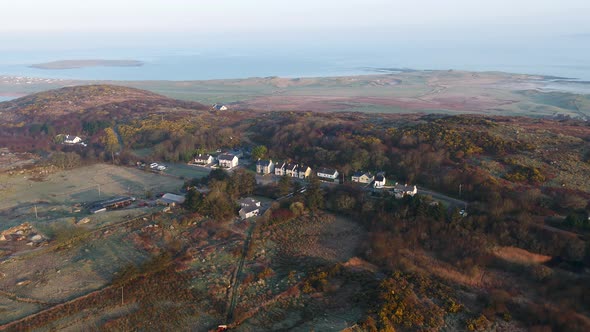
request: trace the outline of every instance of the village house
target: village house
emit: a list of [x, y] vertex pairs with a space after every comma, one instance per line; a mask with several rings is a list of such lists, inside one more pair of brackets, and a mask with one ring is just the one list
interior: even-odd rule
[[339, 173], [338, 171], [334, 169], [324, 168], [320, 168], [317, 172], [317, 176], [323, 180], [332, 180], [332, 181], [338, 178]]
[[66, 135], [64, 139], [64, 143], [67, 144], [77, 144], [81, 142], [82, 140], [79, 136]]
[[197, 154], [199, 155], [195, 156], [194, 161], [195, 164], [203, 165], [207, 165], [213, 163], [214, 159], [211, 155], [207, 154]]
[[287, 176], [294, 177], [298, 177], [298, 165], [294, 163], [288, 163], [285, 167], [285, 173]]
[[250, 206], [248, 207], [244, 207], [240, 209], [239, 214], [239, 215], [242, 220], [246, 219], [259, 215], [260, 210], [259, 207], [254, 206]]
[[219, 165], [220, 167], [230, 169], [237, 166], [238, 164], [238, 157], [234, 155], [230, 154], [222, 154], [218, 156]]
[[385, 186], [386, 182], [386, 178], [383, 172], [379, 172], [375, 177], [374, 182], [374, 188], [382, 188]]
[[255, 216], [259, 215], [260, 211], [261, 202], [249, 197], [239, 200], [238, 203], [239, 203], [241, 208], [238, 213], [239, 213], [240, 218], [243, 220]]
[[212, 107], [213, 110], [221, 111], [225, 111], [229, 109], [228, 108], [226, 105], [220, 104], [214, 104]]
[[284, 162], [280, 162], [282, 163], [278, 163], [275, 165], [274, 174], [278, 176], [282, 176], [286, 174], [286, 163]]
[[354, 182], [363, 183], [367, 184], [373, 182], [375, 179], [374, 175], [373, 175], [369, 172], [355, 172], [352, 176], [352, 181]]
[[260, 160], [260, 158], [257, 162], [256, 167], [256, 172], [260, 174], [270, 174], [274, 172], [275, 170], [275, 165], [272, 160]]
[[308, 166], [302, 165], [298, 165], [297, 170], [297, 175], [300, 179], [304, 179], [308, 178], [311, 174], [312, 173], [312, 169]]
[[393, 190], [396, 198], [400, 199], [407, 195], [412, 196], [413, 196], [418, 193], [417, 192], [417, 188], [414, 184], [414, 186], [410, 186], [406, 184], [404, 185], [400, 185], [396, 183]]

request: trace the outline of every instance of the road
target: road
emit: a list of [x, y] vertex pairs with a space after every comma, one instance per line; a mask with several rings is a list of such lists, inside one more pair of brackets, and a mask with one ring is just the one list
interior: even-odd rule
[[433, 191], [423, 187], [418, 186], [418, 194], [425, 195], [429, 195], [434, 199], [444, 202], [448, 203], [449, 205], [453, 205], [459, 207], [466, 207], [468, 204], [468, 202], [448, 196], [438, 192]]

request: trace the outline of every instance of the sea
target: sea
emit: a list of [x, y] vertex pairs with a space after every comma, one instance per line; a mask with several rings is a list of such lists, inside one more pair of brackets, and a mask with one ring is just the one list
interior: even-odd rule
[[[175, 81], [225, 79], [278, 76], [283, 77], [308, 77], [362, 75], [409, 69], [414, 70], [446, 70], [495, 71], [548, 76], [549, 89], [590, 94], [590, 37], [584, 36], [579, 38], [567, 38], [549, 41], [488, 43], [484, 40], [476, 42], [405, 42], [376, 43], [359, 47], [355, 45], [295, 45], [290, 47], [248, 46], [217, 48], [203, 48], [193, 47], [169, 49], [147, 48], [90, 49], [86, 50], [33, 52], [13, 51], [0, 53], [0, 75], [56, 79], [97, 80], [170, 80]], [[54, 70], [31, 68], [32, 64], [69, 59], [121, 59], [140, 60], [145, 64], [138, 67], [101, 67]], [[10, 98], [0, 96], [0, 101]]]

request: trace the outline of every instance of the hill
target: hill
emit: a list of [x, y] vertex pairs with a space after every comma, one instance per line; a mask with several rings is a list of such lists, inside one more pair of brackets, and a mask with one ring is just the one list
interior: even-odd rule
[[199, 103], [178, 101], [147, 91], [128, 87], [100, 84], [102, 85], [88, 85], [68, 87], [37, 93], [6, 102], [0, 103], [0, 123], [4, 125], [22, 126], [26, 123], [44, 122], [57, 119], [61, 117], [74, 114], [78, 117], [117, 118], [129, 113], [143, 112], [155, 109], [159, 106], [164, 106], [201, 109], [206, 108]]

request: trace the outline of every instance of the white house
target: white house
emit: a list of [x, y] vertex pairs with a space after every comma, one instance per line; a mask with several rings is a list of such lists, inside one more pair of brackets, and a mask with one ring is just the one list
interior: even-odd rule
[[294, 177], [299, 177], [298, 170], [298, 165], [294, 163], [288, 163], [285, 167], [285, 173], [287, 176]]
[[373, 175], [369, 172], [355, 172], [352, 176], [352, 182], [365, 183], [367, 184], [373, 182], [375, 179], [374, 175]]
[[230, 154], [222, 154], [218, 156], [219, 165], [220, 167], [230, 169], [237, 166], [238, 164], [238, 157], [234, 155]]
[[381, 188], [385, 186], [386, 182], [386, 178], [383, 172], [381, 172], [377, 174], [374, 180], [374, 188]]
[[249, 197], [239, 200], [238, 203], [240, 204], [241, 208], [239, 212], [239, 215], [242, 220], [255, 216], [259, 215], [260, 211], [261, 202]]
[[249, 207], [244, 207], [240, 209], [239, 214], [239, 215], [242, 220], [253, 217], [259, 215], [260, 211], [260, 208], [255, 206], [251, 206]]
[[339, 173], [338, 171], [334, 169], [324, 168], [320, 168], [317, 173], [317, 176], [322, 179], [334, 180], [338, 178]]
[[195, 164], [203, 165], [207, 165], [213, 163], [214, 159], [211, 155], [207, 154], [197, 154], [199, 155], [195, 156], [194, 161]]
[[414, 186], [410, 186], [406, 184], [404, 185], [400, 185], [396, 184], [394, 188], [394, 193], [396, 198], [402, 198], [407, 195], [412, 196], [413, 196], [418, 193], [417, 192], [417, 188], [414, 184]]
[[257, 162], [256, 167], [256, 172], [260, 174], [270, 174], [274, 172], [275, 170], [275, 165], [272, 160], [260, 160], [260, 158]]
[[220, 104], [215, 104], [211, 107], [215, 110], [221, 111], [225, 111], [229, 109], [228, 108], [226, 105]]
[[280, 176], [282, 176], [286, 174], [286, 163], [282, 162], [276, 164], [274, 170], [275, 175]]
[[82, 140], [79, 136], [66, 135], [64, 141], [65, 144], [77, 144], [81, 142]]

